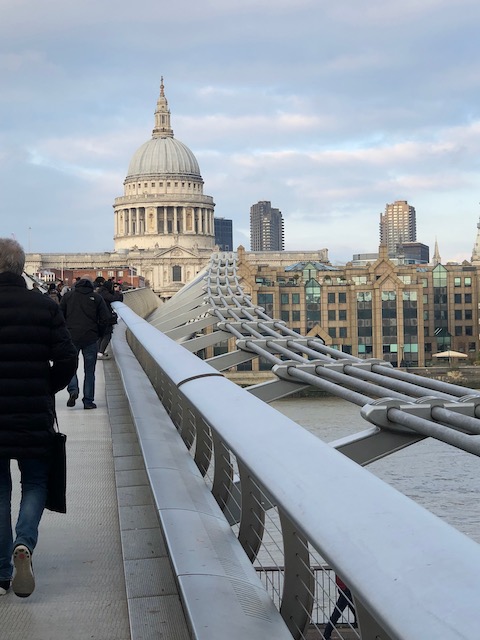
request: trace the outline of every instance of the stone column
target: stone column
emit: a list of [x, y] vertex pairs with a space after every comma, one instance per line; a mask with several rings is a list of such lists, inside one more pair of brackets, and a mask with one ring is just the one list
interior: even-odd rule
[[173, 232], [174, 234], [178, 233], [178, 229], [177, 212], [177, 206], [174, 206], [173, 209]]
[[165, 206], [162, 207], [163, 211], [163, 231], [164, 235], [167, 235], [168, 234], [167, 215], [167, 207]]
[[136, 222], [135, 229], [136, 233], [134, 234], [139, 235], [140, 233], [140, 210], [137, 206], [136, 211]]
[[133, 235], [133, 211], [135, 211], [131, 208], [129, 208], [129, 212], [128, 229], [128, 235]]

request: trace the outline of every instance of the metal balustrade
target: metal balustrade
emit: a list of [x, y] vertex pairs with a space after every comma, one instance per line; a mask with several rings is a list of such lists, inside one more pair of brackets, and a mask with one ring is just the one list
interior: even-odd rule
[[[476, 603], [480, 558], [480, 546], [360, 467], [429, 436], [478, 455], [480, 397], [474, 391], [395, 370], [380, 360], [361, 360], [325, 346], [320, 340], [301, 337], [282, 322], [268, 317], [243, 291], [237, 275], [234, 254], [216, 254], [207, 270], [144, 321], [126, 306], [136, 292], [125, 295], [125, 304], [115, 302], [115, 307], [126, 326], [129, 344], [188, 449], [196, 466], [253, 565], [266, 576], [270, 565], [277, 565], [282, 580], [269, 582], [283, 618], [293, 638], [321, 638], [321, 627], [333, 608], [331, 585], [327, 589], [316, 568], [326, 563], [351, 587], [359, 625], [348, 637], [389, 639], [468, 638], [477, 627], [480, 617]], [[328, 446], [264, 403], [311, 385], [321, 388], [360, 406], [362, 416], [375, 426]], [[257, 356], [267, 358], [279, 379], [244, 390], [227, 380], [220, 371]], [[229, 335], [235, 339], [236, 349], [203, 362], [194, 352], [225, 340]], [[323, 601], [324, 590], [331, 594]]]

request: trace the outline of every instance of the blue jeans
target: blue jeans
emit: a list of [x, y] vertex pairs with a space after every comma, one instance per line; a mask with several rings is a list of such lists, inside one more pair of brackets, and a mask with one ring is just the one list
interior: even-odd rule
[[32, 553], [35, 548], [38, 538], [38, 528], [45, 506], [47, 491], [49, 464], [49, 459], [25, 459], [17, 460], [21, 475], [22, 492], [19, 512], [15, 530], [16, 536], [14, 541], [12, 530], [11, 507], [12, 481], [10, 467], [10, 459], [0, 459], [0, 580], [7, 580], [11, 578], [13, 570], [12, 559], [13, 548], [19, 544], [27, 546]]
[[[82, 352], [84, 364], [84, 374], [83, 395], [82, 402], [88, 404], [94, 402], [95, 384], [95, 371], [97, 359], [97, 341], [87, 346], [80, 347], [76, 344], [77, 353]], [[79, 386], [77, 374], [75, 373], [67, 387], [68, 394], [79, 394]]]

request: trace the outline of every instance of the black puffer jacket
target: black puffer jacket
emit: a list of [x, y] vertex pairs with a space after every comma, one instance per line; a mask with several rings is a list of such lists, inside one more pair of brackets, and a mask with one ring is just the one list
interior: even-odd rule
[[75, 372], [77, 364], [77, 352], [72, 342], [59, 306], [47, 297], [28, 290], [23, 277], [8, 272], [0, 273], [0, 457], [40, 457], [49, 453], [53, 431], [54, 411], [54, 394], [65, 387]]
[[93, 283], [86, 279], [82, 279], [76, 284], [74, 288], [63, 296], [60, 303], [60, 307], [65, 317], [67, 326], [70, 332], [73, 342], [80, 347], [84, 347], [96, 342], [101, 334], [101, 327], [109, 324], [111, 320], [111, 313], [108, 309], [104, 300], [99, 294], [94, 292]]

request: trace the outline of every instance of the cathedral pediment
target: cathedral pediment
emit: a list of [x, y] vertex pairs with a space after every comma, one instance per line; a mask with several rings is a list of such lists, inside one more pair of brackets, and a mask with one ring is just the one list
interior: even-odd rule
[[198, 258], [200, 253], [196, 250], [176, 245], [165, 249], [161, 249], [154, 252], [154, 258], [160, 258], [164, 259], [171, 258], [179, 259], [179, 260], [187, 258]]

